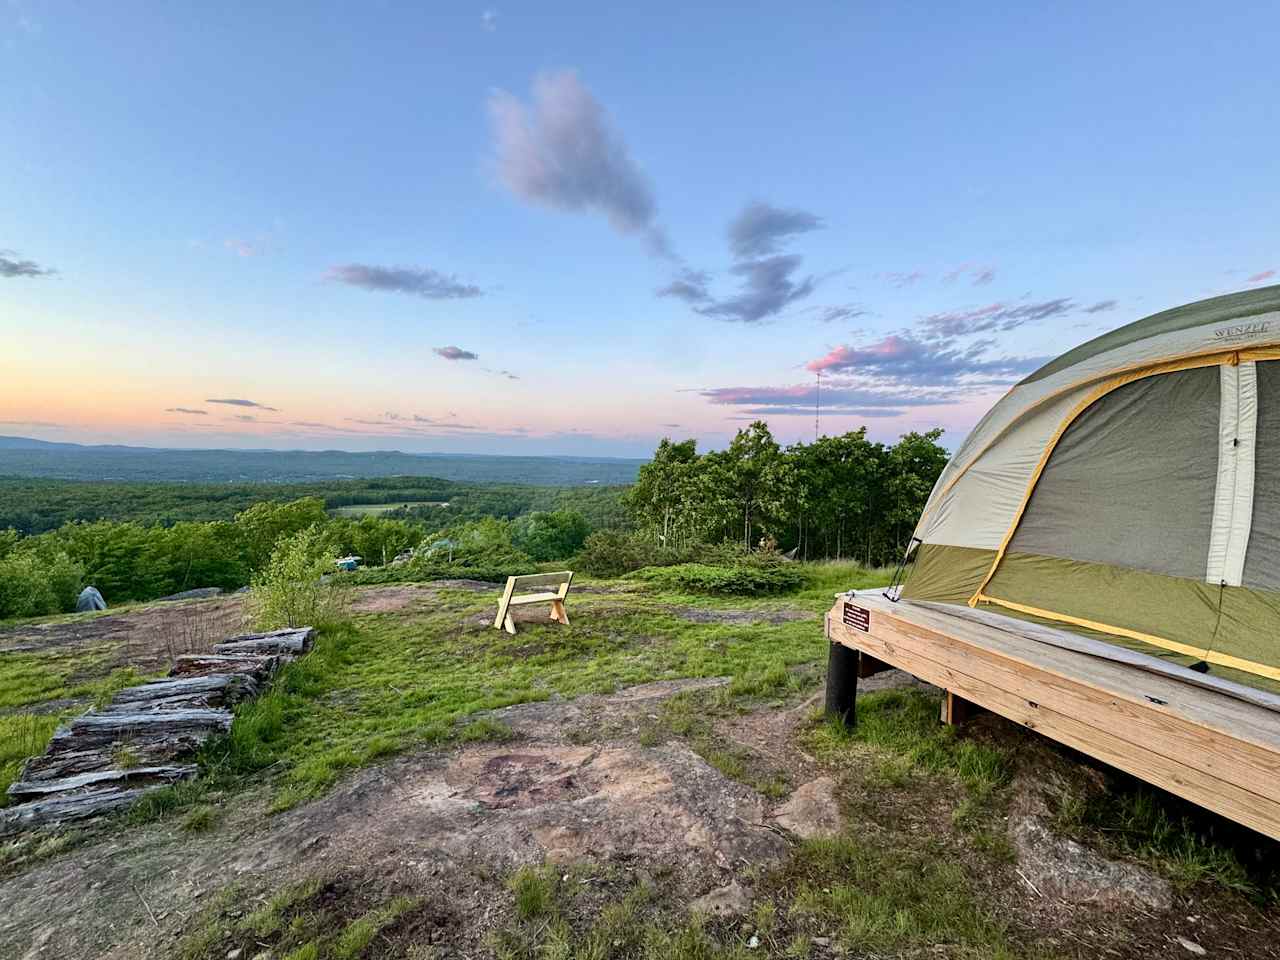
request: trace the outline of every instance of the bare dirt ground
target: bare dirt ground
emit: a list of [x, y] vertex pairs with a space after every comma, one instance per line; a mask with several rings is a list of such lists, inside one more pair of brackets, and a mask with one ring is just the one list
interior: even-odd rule
[[[329, 796], [267, 820], [250, 797], [218, 833], [197, 839], [161, 825], [139, 828], [77, 850], [0, 884], [0, 957], [166, 957], [206, 897], [232, 880], [276, 890], [292, 877], [328, 874], [378, 878], [398, 887], [409, 887], [448, 908], [438, 911], [452, 950], [461, 957], [476, 951], [498, 908], [501, 879], [520, 864], [589, 859], [635, 870], [670, 872], [680, 893], [692, 898], [725, 884], [748, 865], [777, 861], [790, 848], [784, 832], [769, 820], [769, 804], [754, 791], [723, 776], [680, 742], [640, 748], [631, 734], [671, 695], [725, 681], [686, 681], [649, 684], [611, 695], [520, 705], [494, 713], [517, 734], [513, 741], [408, 757], [359, 772]], [[613, 739], [575, 744], [603, 728], [617, 733]]]

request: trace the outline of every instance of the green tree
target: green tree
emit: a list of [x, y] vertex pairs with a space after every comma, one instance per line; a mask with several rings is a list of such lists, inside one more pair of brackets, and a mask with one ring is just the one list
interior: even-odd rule
[[257, 503], [237, 515], [234, 522], [242, 538], [246, 562], [251, 570], [261, 569], [269, 560], [277, 543], [314, 525], [325, 523], [328, 518], [323, 499], [316, 497], [306, 497], [286, 503], [266, 501]]
[[715, 480], [726, 485], [723, 497], [733, 504], [740, 521], [744, 547], [751, 550], [757, 525], [768, 529], [769, 521], [781, 506], [783, 490], [782, 452], [764, 421], [755, 421], [746, 429], [738, 431], [728, 448], [715, 462], [716, 467]]
[[535, 512], [516, 519], [511, 528], [513, 546], [539, 562], [565, 559], [576, 553], [582, 546], [591, 531], [590, 524], [582, 515], [572, 510], [557, 510], [548, 512]]
[[636, 483], [623, 494], [624, 503], [631, 514], [643, 526], [649, 529], [659, 544], [670, 546], [673, 539], [682, 539], [692, 533], [695, 525], [690, 515], [694, 476], [698, 460], [695, 439], [675, 443], [665, 437], [660, 442], [652, 460], [640, 468]]

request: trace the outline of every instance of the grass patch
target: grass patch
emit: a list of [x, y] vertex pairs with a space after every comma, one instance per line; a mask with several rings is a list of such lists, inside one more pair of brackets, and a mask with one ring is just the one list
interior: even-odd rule
[[198, 833], [210, 831], [217, 823], [219, 816], [217, 809], [211, 805], [201, 804], [191, 809], [184, 818], [182, 825], [186, 831]]
[[504, 742], [514, 738], [514, 731], [506, 724], [489, 717], [480, 717], [465, 724], [459, 731], [457, 735], [457, 740], [464, 743], [487, 742]]
[[1274, 868], [1264, 882], [1258, 883], [1230, 846], [1207, 839], [1198, 828], [1190, 811], [1180, 812], [1178, 803], [1146, 786], [1097, 792], [1084, 797], [1076, 796], [1059, 808], [1056, 826], [1069, 833], [1089, 832], [1100, 838], [1103, 845], [1147, 863], [1184, 889], [1200, 882], [1208, 881], [1249, 896], [1275, 900], [1279, 893]]
[[43, 753], [61, 720], [58, 715], [23, 714], [0, 716], [0, 807], [8, 804], [7, 789], [19, 776], [23, 763], [29, 758]]
[[[321, 794], [347, 772], [407, 748], [441, 743], [453, 737], [473, 742], [502, 739], [508, 731], [476, 714], [520, 703], [615, 690], [657, 680], [734, 676], [731, 698], [782, 698], [803, 681], [804, 670], [819, 671], [826, 655], [818, 613], [831, 603], [826, 586], [800, 603], [813, 608], [814, 619], [756, 623], [694, 622], [671, 613], [671, 607], [696, 606], [795, 610], [797, 599], [722, 599], [653, 590], [624, 594], [575, 594], [571, 603], [573, 624], [523, 623], [514, 638], [485, 625], [497, 596], [460, 589], [440, 589], [438, 603], [428, 610], [366, 614], [320, 630], [311, 654], [283, 667], [264, 696], [239, 706], [229, 735], [206, 744], [199, 754], [202, 776], [196, 781], [151, 792], [126, 815], [135, 822], [171, 817], [207, 801], [211, 791], [234, 791], [269, 770], [273, 810], [284, 810]], [[838, 581], [843, 589], [885, 576], [846, 564], [788, 565], [824, 583]], [[746, 764], [748, 782], [775, 796], [783, 783], [768, 776], [751, 781], [749, 757], [727, 755], [704, 745], [705, 755], [729, 773]], [[141, 679], [117, 671], [107, 686], [116, 687]]]
[[63, 651], [32, 653], [9, 653], [0, 655], [0, 710], [30, 707], [53, 701], [95, 696], [99, 689], [98, 684], [72, 684], [72, 678], [101, 666], [110, 655], [110, 650], [70, 653]]
[[903, 836], [865, 842], [848, 837], [805, 842], [780, 866], [756, 877], [756, 901], [747, 916], [736, 920], [711, 920], [689, 912], [684, 900], [666, 901], [653, 886], [635, 885], [601, 905], [575, 883], [562, 883], [553, 867], [524, 867], [507, 880], [514, 918], [489, 937], [489, 946], [500, 960], [605, 960], [609, 958], [679, 958], [683, 960], [737, 960], [762, 956], [807, 958], [816, 935], [834, 939], [836, 953], [854, 956], [912, 955], [940, 950], [948, 956], [1004, 960], [1025, 955], [993, 903], [984, 902], [952, 852], [938, 842]]
[[465, 722], [474, 714], [524, 702], [613, 691], [621, 687], [663, 679], [728, 675], [743, 676], [742, 688], [775, 693], [784, 686], [783, 673], [800, 665], [819, 665], [826, 654], [817, 620], [745, 626], [717, 623], [692, 623], [667, 611], [670, 599], [661, 594], [618, 597], [582, 595], [574, 601], [573, 625], [523, 623], [516, 638], [485, 627], [479, 615], [491, 613], [493, 597], [463, 590], [442, 590], [440, 606], [408, 615], [376, 614], [357, 617], [351, 624], [321, 631], [311, 654], [284, 667], [267, 695], [239, 708], [230, 736], [206, 750], [202, 763], [239, 777], [270, 767], [278, 771], [274, 807], [281, 810], [324, 791], [345, 772], [408, 746], [442, 742], [461, 726], [463, 739], [495, 739], [503, 735], [493, 721]]
[[551, 914], [555, 909], [558, 886], [560, 881], [557, 872], [550, 866], [535, 868], [526, 866], [521, 868], [508, 879], [507, 886], [513, 895], [517, 916], [523, 920], [530, 920]]
[[793, 919], [806, 921], [811, 927], [835, 932], [843, 948], [856, 954], [944, 944], [958, 945], [969, 955], [995, 958], [1015, 956], [1006, 927], [993, 910], [979, 903], [961, 866], [941, 844], [927, 842], [916, 846], [863, 841], [848, 837], [807, 841], [798, 848], [788, 864], [771, 879], [776, 889], [791, 891], [788, 911]]
[[856, 727], [850, 729], [836, 722], [823, 723], [810, 735], [810, 745], [821, 758], [834, 762], [852, 746], [871, 747], [876, 753], [871, 778], [885, 786], [898, 787], [907, 785], [913, 775], [920, 772], [953, 777], [964, 785], [974, 803], [985, 804], [1010, 780], [1010, 758], [1000, 748], [957, 735], [955, 727], [940, 725], [938, 699], [917, 690], [886, 690], [858, 697]]
[[349, 887], [342, 881], [310, 878], [279, 890], [249, 914], [241, 917], [234, 908], [246, 899], [245, 891], [233, 884], [224, 890], [182, 941], [178, 955], [185, 960], [219, 960], [238, 950], [241, 956], [252, 956], [266, 947], [271, 956], [315, 960], [354, 960], [367, 955], [376, 938], [408, 913], [422, 905], [420, 900], [399, 895], [381, 902]]

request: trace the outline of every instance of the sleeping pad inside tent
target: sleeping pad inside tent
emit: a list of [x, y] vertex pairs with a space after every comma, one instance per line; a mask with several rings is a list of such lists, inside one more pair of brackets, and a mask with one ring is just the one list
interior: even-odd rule
[[1018, 383], [983, 418], [942, 472], [914, 533], [914, 564], [901, 594], [904, 598], [970, 606], [1039, 621], [1210, 671], [1222, 678], [1280, 691], [1280, 285], [1190, 304], [1137, 321], [1071, 350]]

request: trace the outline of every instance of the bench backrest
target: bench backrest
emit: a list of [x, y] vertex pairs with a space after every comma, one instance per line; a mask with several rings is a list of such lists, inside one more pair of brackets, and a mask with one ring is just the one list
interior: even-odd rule
[[572, 571], [557, 572], [512, 576], [508, 577], [502, 597], [500, 601], [495, 626], [501, 626], [505, 619], [509, 608], [512, 604], [519, 604], [521, 595], [539, 587], [548, 588], [530, 597], [530, 601], [539, 600], [564, 600], [568, 593], [573, 577]]
[[508, 578], [508, 586], [516, 593], [538, 587], [550, 587], [567, 590], [572, 580], [573, 575], [572, 571], [561, 571], [563, 572], [546, 573], [512, 576]]

